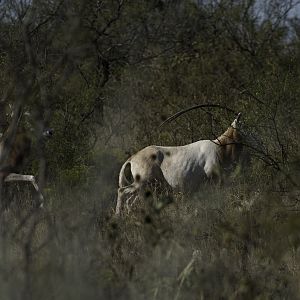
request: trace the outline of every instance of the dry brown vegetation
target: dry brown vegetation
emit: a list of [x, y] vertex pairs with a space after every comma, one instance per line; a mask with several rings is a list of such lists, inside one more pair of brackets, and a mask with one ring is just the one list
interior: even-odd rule
[[[31, 186], [25, 183], [7, 183], [2, 186], [0, 213], [0, 299], [272, 299], [298, 299], [300, 294], [299, 135], [300, 23], [296, 14], [298, 5], [297, 1], [183, 1], [161, 0], [142, 1], [120, 0], [86, 1], [20, 1], [8, 0], [0, 2], [0, 76], [1, 132], [6, 128], [9, 103], [19, 107], [24, 112], [20, 124], [29, 131], [34, 146], [22, 171], [36, 175], [45, 197], [44, 209], [35, 206], [37, 196]], [[154, 194], [139, 202], [131, 214], [116, 218], [114, 214], [117, 192], [117, 177], [121, 165], [129, 155], [150, 144], [181, 145], [201, 139], [214, 138], [232, 122], [233, 115], [222, 109], [212, 108], [190, 111], [162, 128], [158, 127], [167, 117], [189, 106], [203, 103], [218, 104], [243, 113], [244, 161], [227, 179], [224, 186], [206, 186], [195, 196], [176, 194], [173, 201]], [[41, 138], [45, 127], [54, 128], [54, 136], [48, 140]]]

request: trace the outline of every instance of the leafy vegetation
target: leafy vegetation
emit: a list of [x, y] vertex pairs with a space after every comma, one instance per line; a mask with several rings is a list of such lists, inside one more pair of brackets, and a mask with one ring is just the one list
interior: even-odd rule
[[[45, 196], [45, 208], [37, 208], [35, 191], [25, 183], [7, 183], [3, 185], [0, 208], [0, 299], [299, 299], [299, 248], [300, 244], [299, 185], [300, 159], [299, 155], [300, 41], [299, 5], [297, 1], [265, 1], [245, 0], [231, 1], [119, 0], [85, 1], [81, 0], [23, 1], [5, 0], [0, 3], [0, 125], [2, 133], [7, 126], [10, 105], [19, 105], [23, 112], [21, 122], [30, 132], [33, 142], [31, 154], [23, 171], [37, 175]], [[194, 197], [176, 194], [172, 203], [165, 205], [164, 199], [155, 199], [151, 196], [140, 202], [131, 214], [118, 218], [114, 216], [118, 173], [122, 163], [127, 157], [143, 147], [152, 144], [181, 145], [201, 139], [210, 139], [223, 132], [234, 116], [226, 111], [214, 108], [192, 111], [159, 129], [159, 126], [167, 117], [189, 106], [203, 103], [218, 104], [243, 113], [244, 163], [228, 178], [224, 186], [205, 187]], [[42, 136], [43, 128], [54, 128], [54, 137], [46, 141]]]

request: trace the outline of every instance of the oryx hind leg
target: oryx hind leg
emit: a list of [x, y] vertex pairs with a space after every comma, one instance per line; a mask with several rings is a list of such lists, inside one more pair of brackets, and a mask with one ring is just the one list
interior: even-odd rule
[[133, 194], [132, 194], [127, 198], [126, 203], [127, 212], [129, 213], [131, 209], [130, 208], [135, 202], [137, 197], [134, 192]]
[[6, 182], [20, 181], [31, 182], [38, 195], [39, 199], [39, 203], [40, 207], [43, 207], [44, 199], [44, 198], [37, 184], [34, 176], [32, 175], [26, 175], [20, 174], [12, 173], [7, 176], [6, 177], [4, 180]]
[[120, 187], [118, 190], [118, 194], [116, 210], [115, 212], [118, 216], [121, 212], [122, 207], [125, 202], [126, 204], [127, 210], [130, 211], [130, 200], [134, 199], [133, 200], [132, 202], [133, 204], [136, 200], [136, 197], [138, 197], [138, 186], [137, 188], [135, 184], [131, 184], [129, 185], [124, 187]]

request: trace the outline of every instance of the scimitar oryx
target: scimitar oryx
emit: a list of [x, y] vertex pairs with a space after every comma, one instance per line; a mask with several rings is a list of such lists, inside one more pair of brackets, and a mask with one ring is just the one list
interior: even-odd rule
[[214, 181], [219, 181], [222, 177], [224, 170], [228, 169], [238, 161], [242, 147], [241, 138], [239, 131], [239, 122], [241, 114], [239, 113], [227, 130], [217, 138], [213, 140], [201, 140], [187, 145], [171, 147], [151, 145], [141, 150], [129, 158], [122, 166], [119, 176], [119, 184], [116, 214], [120, 214], [123, 204], [126, 203], [129, 209], [129, 202], [135, 202], [149, 183], [155, 181], [160, 183], [165, 187], [184, 192], [193, 192], [198, 190], [204, 182]]

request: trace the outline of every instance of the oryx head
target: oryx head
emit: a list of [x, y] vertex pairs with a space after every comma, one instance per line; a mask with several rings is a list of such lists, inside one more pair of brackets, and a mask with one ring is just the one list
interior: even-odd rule
[[234, 120], [231, 125], [234, 129], [239, 129], [240, 127], [240, 121], [241, 113], [240, 111]]

